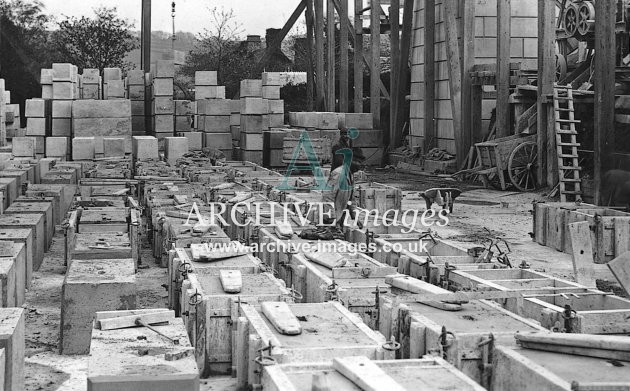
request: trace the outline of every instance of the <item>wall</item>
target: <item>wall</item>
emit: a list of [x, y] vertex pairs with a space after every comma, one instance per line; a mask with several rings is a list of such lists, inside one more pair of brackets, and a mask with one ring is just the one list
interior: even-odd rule
[[[439, 148], [455, 153], [454, 135], [450, 97], [443, 8], [443, 1], [458, 1], [456, 0], [436, 0], [435, 53], [435, 119]], [[411, 117], [410, 146], [422, 146], [424, 142], [424, 29], [424, 8], [425, 0], [415, 0], [414, 11], [412, 55]], [[511, 62], [521, 62], [524, 69], [537, 69], [537, 0], [513, 0], [511, 11], [512, 17]], [[497, 27], [496, 8], [497, 0], [465, 0], [475, 2], [475, 60], [476, 64], [496, 63], [497, 41]], [[491, 112], [495, 105], [494, 100], [483, 100], [483, 125], [482, 134], [487, 134]], [[493, 91], [494, 87], [486, 87], [487, 91]]]

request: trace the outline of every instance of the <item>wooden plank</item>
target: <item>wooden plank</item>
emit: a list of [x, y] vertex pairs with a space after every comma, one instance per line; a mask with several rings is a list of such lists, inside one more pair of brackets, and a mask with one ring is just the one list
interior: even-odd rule
[[425, 126], [425, 133], [424, 146], [425, 152], [430, 150], [437, 146], [437, 141], [434, 116], [435, 110], [435, 43], [435, 0], [425, 0], [425, 17], [424, 21], [425, 41], [424, 51], [425, 55], [425, 95], [424, 104], [425, 116], [424, 120]]
[[326, 36], [327, 43], [326, 46], [326, 58], [327, 72], [326, 97], [327, 95], [326, 111], [335, 112], [336, 110], [336, 51], [335, 32], [336, 28], [335, 23], [335, 10], [333, 0], [327, 0]]
[[[448, 294], [449, 291], [418, 279], [407, 276], [386, 276], [385, 282], [393, 287], [416, 294], [421, 294], [425, 293], [434, 294]], [[433, 307], [448, 311], [458, 311], [462, 309], [461, 305], [448, 303], [437, 301], [422, 301], [422, 303]]]
[[496, 75], [497, 83], [496, 118], [497, 129], [496, 136], [498, 138], [506, 137], [512, 134], [511, 129], [509, 96], [510, 94], [510, 85], [509, 81], [510, 75], [510, 54], [511, 32], [511, 0], [497, 0], [497, 71]]
[[349, 39], [348, 22], [348, 1], [342, 1], [340, 10], [338, 10], [340, 24], [339, 39], [339, 108], [339, 112], [343, 113], [347, 113], [349, 109], [349, 64], [348, 43]]
[[607, 264], [608, 267], [627, 294], [630, 294], [630, 252], [625, 252]]
[[619, 256], [630, 250], [630, 219], [622, 218], [615, 218], [613, 223], [614, 225], [614, 255]]
[[139, 318], [143, 323], [151, 325], [173, 321], [175, 317], [174, 311], [162, 311], [148, 314], [124, 316], [99, 320], [98, 325], [101, 330], [112, 330], [133, 327], [138, 327], [136, 322]]
[[316, 107], [318, 111], [325, 111], [325, 53], [324, 46], [324, 25], [323, 0], [314, 0], [315, 22], [315, 46], [316, 68]]
[[381, 67], [380, 28], [380, 17], [381, 15], [380, 0], [371, 0], [371, 25], [370, 29], [371, 33], [371, 51], [370, 62], [371, 66], [370, 99], [370, 106], [373, 117], [373, 123], [374, 129], [380, 129], [381, 123], [380, 85], [381, 81]]
[[149, 72], [150, 68], [151, 60], [151, 42], [152, 34], [151, 36], [152, 19], [151, 15], [152, 7], [151, 0], [142, 0], [142, 30], [141, 34], [142, 38], [142, 45], [141, 49], [142, 53], [142, 62], [141, 67], [145, 72]]
[[517, 334], [516, 338], [518, 342], [522, 347], [532, 349], [584, 356], [600, 358], [612, 360], [630, 361], [630, 345], [627, 337], [619, 336], [594, 335], [582, 334], [568, 334], [554, 333], [542, 334], [535, 333], [531, 334]]
[[406, 389], [399, 384], [373, 362], [366, 357], [359, 356], [355, 357], [333, 358], [333, 368], [350, 380], [364, 391], [403, 391]]
[[461, 19], [462, 27], [462, 40], [463, 45], [462, 62], [462, 121], [463, 143], [462, 150], [469, 150], [474, 144], [475, 140], [474, 136], [473, 107], [473, 90], [472, 79], [470, 72], [475, 64], [475, 42], [476, 14], [475, 10], [477, 2], [473, 1], [460, 0], [460, 5], [463, 11]]
[[615, 29], [616, 23], [616, 2], [606, 1], [596, 1], [595, 6], [596, 17], [595, 21], [595, 68], [592, 82], [595, 87], [594, 130], [594, 168], [595, 204], [602, 204], [601, 195], [604, 191], [602, 177], [605, 169], [611, 166], [609, 160], [614, 148], [614, 135], [615, 127], [614, 120], [616, 43]]
[[306, 0], [307, 7], [306, 12], [307, 36], [307, 56], [308, 60], [307, 65], [307, 111], [313, 111], [315, 106], [314, 98], [315, 84], [315, 71], [313, 54], [314, 48], [314, 28], [315, 28], [313, 0]]
[[362, 14], [363, 4], [363, 0], [354, 0], [355, 10], [355, 14], [354, 35], [355, 33], [354, 45], [354, 113], [363, 113], [363, 91], [364, 73], [363, 58], [364, 54], [363, 41], [363, 22], [361, 18]]
[[446, 33], [447, 55], [449, 78], [449, 85], [452, 114], [453, 120], [454, 136], [456, 148], [457, 166], [460, 167], [464, 160], [468, 151], [464, 149], [462, 126], [461, 99], [462, 89], [461, 91], [462, 84], [461, 80], [462, 70], [458, 39], [458, 24], [456, 18], [457, 14], [456, 5], [453, 1], [448, 1], [443, 3], [444, 11], [444, 24]]
[[222, 285], [224, 292], [229, 293], [237, 293], [241, 292], [242, 288], [242, 276], [240, 270], [220, 270], [220, 281]]
[[553, 119], [553, 113], [550, 113], [549, 105], [546, 101], [545, 97], [553, 94], [553, 87], [555, 80], [555, 58], [556, 30], [555, 24], [556, 12], [556, 5], [546, 0], [538, 0], [538, 77], [537, 102], [538, 130], [537, 134], [538, 152], [538, 178], [540, 186], [551, 185], [547, 182], [548, 172], [547, 165], [551, 166], [555, 160], [555, 148], [548, 149], [548, 143], [555, 143], [555, 128], [550, 125], [550, 114]]
[[283, 302], [263, 302], [261, 306], [262, 312], [279, 333], [286, 335], [298, 335], [302, 333], [302, 328], [300, 323], [291, 310], [287, 303]]
[[401, 103], [406, 101], [406, 88], [401, 88], [401, 86], [408, 86], [410, 83], [410, 70], [409, 70], [411, 43], [413, 32], [413, 26], [414, 2], [405, 2], [403, 9], [403, 24], [400, 47], [401, 45], [397, 87], [398, 85], [398, 91], [392, 91], [392, 94], [398, 94], [397, 101], [396, 125], [394, 139], [390, 140], [390, 146], [397, 147], [404, 143], [403, 132], [404, 125], [408, 116], [405, 112], [405, 105]]
[[397, 146], [397, 141], [400, 137], [397, 127], [397, 119], [399, 100], [399, 83], [400, 61], [401, 61], [400, 54], [400, 0], [392, 0], [392, 4], [389, 8], [389, 18], [391, 26], [390, 32], [391, 54], [391, 62], [390, 81], [391, 87], [390, 116], [390, 122], [389, 126], [390, 132], [389, 141], [391, 146]]
[[573, 269], [577, 284], [578, 283], [588, 287], [596, 287], [593, 253], [590, 225], [588, 222], [576, 222], [568, 225], [573, 251]]

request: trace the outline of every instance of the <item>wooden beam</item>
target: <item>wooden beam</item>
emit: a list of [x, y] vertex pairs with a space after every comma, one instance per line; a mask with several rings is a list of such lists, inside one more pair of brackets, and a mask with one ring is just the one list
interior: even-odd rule
[[437, 146], [437, 138], [435, 126], [435, 68], [435, 0], [425, 0], [425, 16], [424, 20], [425, 32], [424, 60], [425, 64], [425, 86], [424, 90], [425, 94], [424, 102], [425, 116], [424, 122], [425, 126], [424, 151], [425, 153]]
[[142, 55], [142, 68], [145, 72], [149, 72], [151, 64], [151, 32], [152, 26], [151, 19], [152, 21], [151, 13], [152, 9], [151, 0], [142, 0], [142, 33], [141, 31], [142, 43], [141, 47]]
[[497, 84], [496, 119], [497, 126], [496, 135], [498, 139], [512, 134], [510, 123], [510, 105], [509, 101], [510, 89], [510, 51], [511, 29], [511, 0], [497, 0], [497, 70], [496, 74]]
[[336, 29], [335, 22], [335, 12], [334, 5], [332, 0], [327, 0], [327, 13], [326, 24], [327, 30], [326, 34], [327, 44], [326, 49], [327, 53], [326, 57], [327, 69], [327, 111], [336, 112], [336, 54], [335, 29]]
[[[354, 47], [355, 43], [354, 29], [352, 23], [349, 22], [348, 27], [350, 40], [350, 44]], [[390, 97], [389, 93], [381, 79], [380, 83], [380, 87], [381, 93], [385, 98], [389, 99]], [[363, 52], [363, 58], [365, 66], [371, 71], [371, 63], [367, 56]], [[340, 0], [333, 0], [336, 9], [339, 10], [340, 8]]]
[[446, 36], [447, 56], [449, 76], [449, 86], [451, 97], [451, 103], [455, 143], [456, 149], [457, 167], [461, 166], [469, 151], [464, 149], [465, 144], [463, 140], [461, 109], [462, 85], [461, 81], [462, 69], [458, 39], [458, 29], [456, 4], [452, 1], [447, 1], [443, 3], [444, 11], [444, 21]]
[[404, 119], [409, 116], [405, 112], [406, 87], [410, 85], [410, 57], [413, 33], [414, 7], [414, 2], [408, 1], [404, 3], [403, 14], [403, 25], [401, 39], [401, 46], [397, 87], [398, 85], [397, 97], [396, 133], [393, 145], [396, 147], [401, 146], [403, 141], [403, 135], [402, 131], [404, 126]]
[[307, 57], [308, 61], [307, 68], [307, 111], [313, 111], [315, 106], [314, 98], [315, 82], [315, 74], [313, 53], [314, 47], [314, 11], [313, 0], [307, 0], [306, 18], [307, 30]]
[[257, 64], [257, 69], [262, 71], [269, 61], [274, 50], [280, 47], [282, 42], [286, 37], [289, 32], [293, 27], [298, 19], [299, 19], [306, 8], [306, 0], [301, 0], [301, 1], [292, 14], [279, 33], [272, 42], [268, 44], [267, 48], [260, 59]]
[[339, 108], [340, 112], [345, 113], [349, 111], [349, 64], [348, 43], [349, 39], [348, 20], [348, 0], [341, 1], [341, 8], [338, 12], [340, 21], [339, 38], [340, 43], [339, 48], [340, 55], [339, 56]]
[[596, 16], [595, 23], [595, 68], [593, 82], [595, 86], [595, 105], [594, 110], [595, 116], [594, 157], [595, 203], [599, 205], [603, 201], [601, 196], [604, 184], [602, 178], [605, 170], [611, 168], [610, 153], [614, 151], [614, 117], [616, 46], [615, 28], [616, 2], [602, 1], [597, 1], [595, 5]]
[[363, 31], [363, 23], [361, 18], [362, 14], [363, 0], [354, 0], [355, 7], [354, 44], [354, 113], [363, 113], [363, 94], [364, 72]]
[[[555, 158], [555, 127], [553, 124], [553, 106], [546, 103], [547, 97], [553, 94], [553, 88], [555, 80], [555, 48], [556, 30], [555, 25], [556, 7], [555, 3], [545, 0], [538, 0], [538, 87], [537, 91], [538, 119], [537, 135], [538, 151], [538, 180], [540, 186], [548, 185], [548, 175], [552, 169], [547, 169], [548, 162], [550, 166]], [[551, 148], [548, 147], [551, 142]]]
[[314, 0], [315, 21], [316, 65], [316, 107], [318, 111], [324, 111], [326, 103], [325, 100], [325, 66], [324, 33], [324, 23], [323, 0]]
[[463, 68], [462, 77], [462, 130], [463, 134], [462, 143], [463, 143], [462, 150], [469, 150], [474, 143], [475, 136], [474, 135], [475, 131], [481, 132], [480, 128], [476, 130], [474, 128], [472, 105], [473, 93], [472, 79], [470, 73], [475, 64], [475, 22], [476, 18], [475, 5], [478, 2], [472, 1], [461, 0], [460, 5], [462, 12], [462, 40], [463, 44], [462, 55], [462, 64]]
[[391, 90], [390, 111], [390, 130], [389, 145], [396, 147], [400, 142], [402, 129], [398, 129], [398, 123], [397, 118], [399, 105], [401, 104], [400, 97], [400, 91], [402, 88], [398, 85], [399, 79], [399, 75], [402, 70], [401, 64], [400, 47], [400, 0], [392, 0], [389, 9], [389, 16], [391, 27], [390, 33], [391, 51], [390, 92]]
[[380, 57], [381, 53], [380, 46], [380, 17], [381, 15], [380, 0], [371, 0], [372, 7], [371, 14], [371, 24], [370, 28], [371, 34], [371, 78], [370, 87], [371, 91], [370, 95], [371, 111], [373, 118], [374, 128], [379, 129], [381, 125], [381, 108], [380, 99], [381, 95], [380, 91], [381, 77], [381, 68]]

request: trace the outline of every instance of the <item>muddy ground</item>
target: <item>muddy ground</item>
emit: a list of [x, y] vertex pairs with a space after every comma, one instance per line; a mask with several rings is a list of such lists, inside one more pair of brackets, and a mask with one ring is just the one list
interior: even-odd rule
[[[418, 192], [434, 187], [456, 187], [465, 191], [456, 201], [454, 213], [447, 228], [434, 228], [434, 233], [441, 238], [450, 240], [465, 248], [478, 246], [486, 239], [500, 236], [508, 242], [512, 251], [509, 255], [512, 264], [517, 265], [524, 261], [531, 265], [532, 269], [547, 272], [555, 276], [573, 280], [571, 256], [533, 243], [529, 234], [532, 230], [531, 210], [533, 201], [546, 199], [544, 192], [530, 193], [502, 192], [484, 189], [475, 184], [463, 184], [444, 178], [406, 174], [390, 170], [370, 173], [370, 180], [399, 186], [404, 192], [403, 209], [415, 209], [424, 210], [425, 201], [418, 196]], [[65, 273], [63, 233], [58, 229], [50, 252], [46, 256], [41, 269], [35, 273], [32, 287], [27, 294], [26, 347], [26, 390], [86, 390], [87, 356], [59, 356], [57, 347], [59, 336], [61, 289]], [[148, 268], [139, 270], [137, 277], [139, 306], [143, 308], [162, 308], [166, 306], [166, 292], [162, 284], [166, 283], [166, 271], [157, 266], [153, 260], [145, 237], [141, 258]], [[230, 378], [215, 378], [202, 383], [202, 390], [234, 390], [235, 380]], [[598, 284], [603, 290], [619, 289], [613, 277], [604, 265], [597, 265]]]

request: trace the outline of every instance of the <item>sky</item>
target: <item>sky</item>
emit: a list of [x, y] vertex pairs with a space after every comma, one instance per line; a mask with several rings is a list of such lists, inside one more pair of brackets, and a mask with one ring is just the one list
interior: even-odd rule
[[[218, 7], [228, 9], [232, 8], [236, 16], [236, 21], [243, 25], [243, 35], [264, 35], [267, 28], [282, 28], [299, 3], [299, 0], [176, 0], [176, 29], [196, 33], [203, 32], [208, 26], [210, 15], [208, 8]], [[70, 16], [91, 16], [93, 9], [104, 5], [109, 7], [116, 6], [120, 15], [134, 22], [136, 29], [140, 30], [141, 14], [141, 0], [43, 0], [46, 13], [57, 17]], [[172, 32], [171, 6], [172, 0], [152, 0], [152, 30]]]

